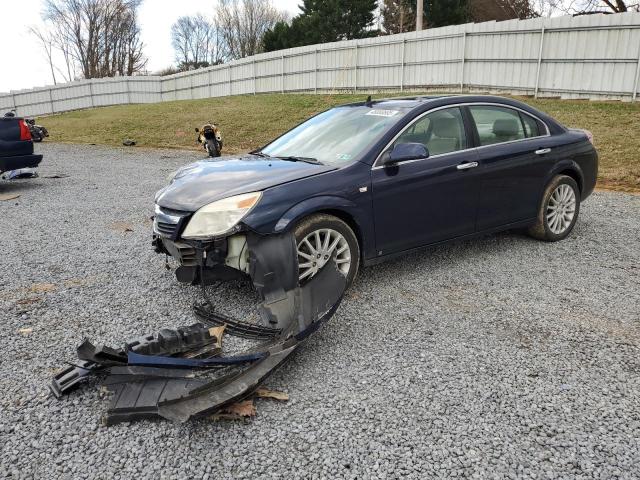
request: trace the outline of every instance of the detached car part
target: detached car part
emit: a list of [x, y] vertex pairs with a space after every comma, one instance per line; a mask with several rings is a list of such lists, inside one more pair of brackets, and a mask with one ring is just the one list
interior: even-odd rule
[[[259, 240], [248, 236], [252, 245], [249, 269], [252, 280], [262, 299], [260, 306], [261, 324], [251, 324], [217, 313], [206, 300], [194, 309], [204, 322], [187, 327], [164, 329], [156, 334], [129, 341], [120, 349], [92, 345], [87, 340], [78, 347], [78, 356], [83, 362], [56, 375], [50, 389], [58, 398], [78, 385], [86, 376], [100, 374], [104, 376], [103, 386], [115, 395], [103, 421], [108, 425], [124, 421], [159, 417], [182, 422], [191, 418], [209, 415], [252, 394], [268, 376], [285, 362], [301, 343], [336, 312], [344, 293], [347, 279], [333, 262], [300, 287], [297, 276], [297, 263], [291, 261], [297, 247], [290, 232]], [[189, 354], [212, 344], [221, 345], [222, 331], [239, 336], [264, 339], [262, 344], [232, 356], [220, 356], [220, 349], [210, 350], [196, 359]], [[195, 254], [204, 260], [207, 256], [201, 251]]]

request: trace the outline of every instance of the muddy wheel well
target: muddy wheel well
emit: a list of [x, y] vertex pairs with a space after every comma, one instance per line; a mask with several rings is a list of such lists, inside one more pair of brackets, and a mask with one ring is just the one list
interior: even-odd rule
[[576, 183], [577, 184], [580, 191], [581, 193], [582, 191], [583, 186], [582, 185], [582, 181], [579, 174], [573, 169], [566, 169], [557, 173], [559, 175], [565, 175], [571, 177]]

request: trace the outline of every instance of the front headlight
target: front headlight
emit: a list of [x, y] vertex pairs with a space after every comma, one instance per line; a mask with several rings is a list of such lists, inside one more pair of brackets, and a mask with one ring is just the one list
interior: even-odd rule
[[261, 192], [253, 192], [223, 199], [206, 205], [198, 210], [189, 221], [182, 235], [186, 239], [205, 239], [224, 234], [230, 231], [238, 222], [244, 218], [259, 201], [262, 194]]

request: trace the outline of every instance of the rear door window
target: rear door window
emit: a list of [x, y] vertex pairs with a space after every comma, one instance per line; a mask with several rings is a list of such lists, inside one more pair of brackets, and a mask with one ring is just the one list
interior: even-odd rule
[[[518, 111], [504, 107], [478, 105], [469, 107], [470, 112], [476, 126], [481, 146], [489, 145], [523, 139], [530, 135], [525, 134], [525, 126]], [[533, 126], [529, 126], [532, 133], [533, 133]], [[534, 124], [537, 131], [537, 126], [534, 119]]]

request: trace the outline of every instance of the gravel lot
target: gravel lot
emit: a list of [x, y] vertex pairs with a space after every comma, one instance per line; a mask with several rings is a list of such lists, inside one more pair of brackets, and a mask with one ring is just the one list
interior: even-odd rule
[[[153, 194], [176, 167], [199, 157], [199, 153], [47, 144], [36, 147], [45, 154], [39, 179], [0, 183], [0, 193], [20, 193], [18, 200], [0, 202], [1, 233], [0, 310], [4, 328], [0, 384], [0, 477], [23, 478], [418, 478], [640, 478], [640, 197], [616, 193], [595, 193], [583, 206], [577, 227], [570, 239], [554, 244], [541, 243], [514, 232], [432, 249], [363, 271], [335, 316], [267, 385], [290, 393], [288, 404], [258, 399], [258, 417], [247, 421], [195, 421], [180, 425], [155, 420], [104, 428], [99, 421], [109, 402], [95, 382], [59, 401], [47, 395], [50, 376], [70, 359], [83, 336], [115, 346], [132, 336], [195, 321], [190, 308], [199, 290], [179, 285], [149, 245]], [[221, 292], [219, 304], [232, 311], [247, 288], [233, 284]], [[69, 174], [67, 178], [43, 178], [54, 173]]]

